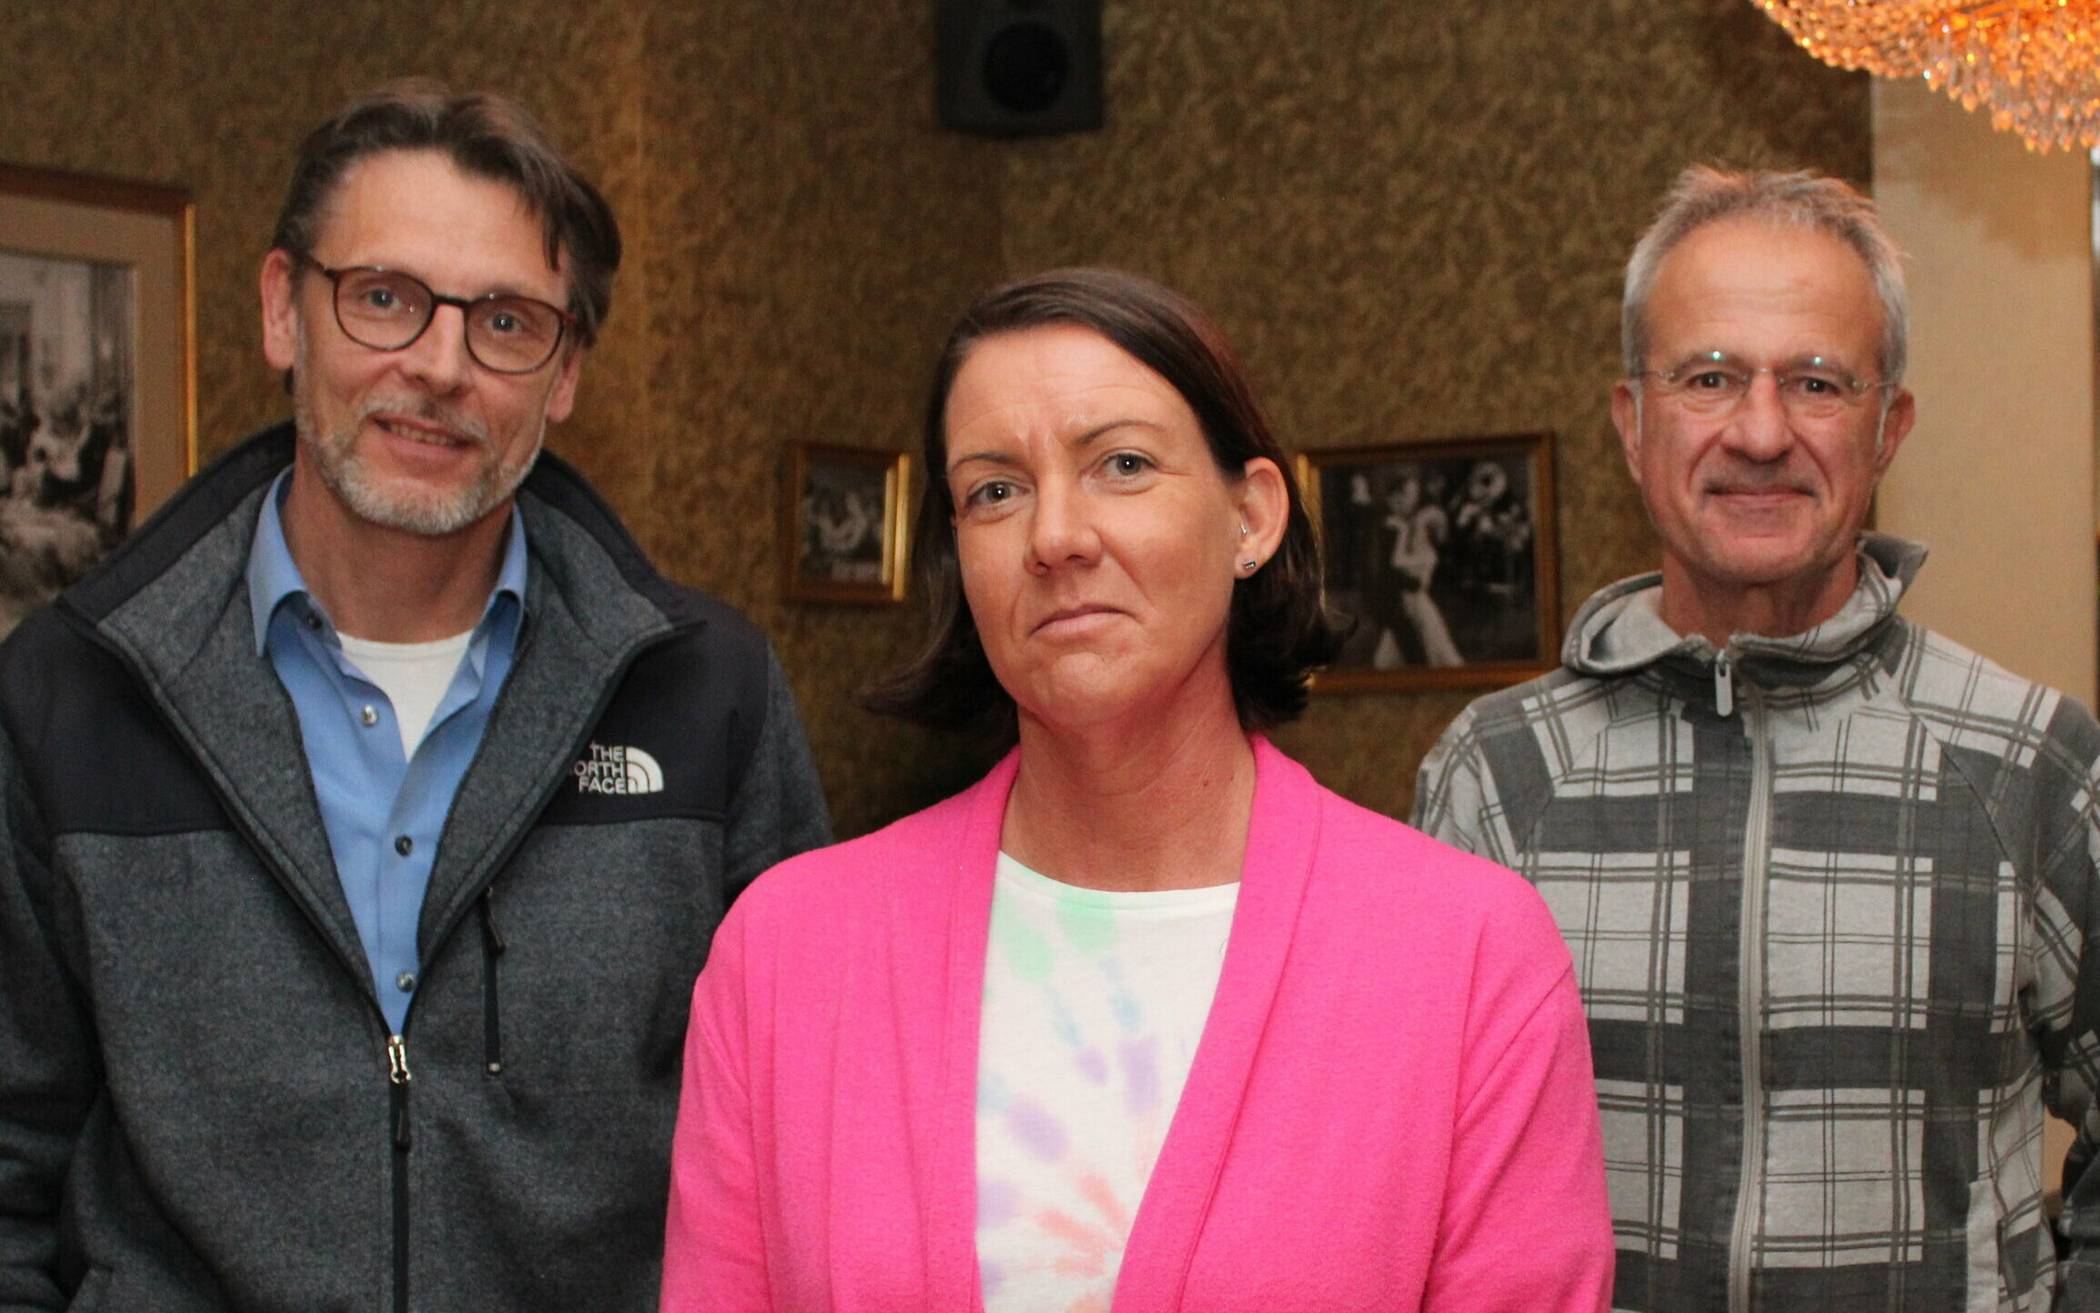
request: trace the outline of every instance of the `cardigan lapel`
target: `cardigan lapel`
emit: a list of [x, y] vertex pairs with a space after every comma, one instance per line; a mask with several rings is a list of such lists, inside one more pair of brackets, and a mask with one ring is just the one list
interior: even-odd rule
[[1255, 736], [1256, 783], [1239, 894], [1217, 988], [1186, 1083], [1134, 1221], [1112, 1301], [1115, 1313], [1160, 1313], [1177, 1309], [1287, 958], [1315, 854], [1319, 828], [1319, 788], [1304, 769]]
[[992, 892], [1005, 808], [1019, 766], [1016, 749], [973, 788], [953, 846], [934, 860], [948, 864], [952, 885], [948, 897], [943, 1029], [938, 1097], [917, 1112], [937, 1120], [932, 1138], [937, 1160], [924, 1197], [928, 1309], [982, 1310], [976, 1246], [976, 1102], [982, 1005]]

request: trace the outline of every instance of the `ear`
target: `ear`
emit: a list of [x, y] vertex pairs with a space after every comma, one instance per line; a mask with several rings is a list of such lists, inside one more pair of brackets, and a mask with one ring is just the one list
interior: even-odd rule
[[1623, 455], [1634, 483], [1639, 486], [1641, 482], [1641, 426], [1640, 399], [1630, 381], [1622, 379], [1614, 385], [1611, 398], [1611, 419], [1620, 437]]
[[1238, 524], [1247, 526], [1247, 533], [1243, 539], [1234, 534], [1235, 570], [1238, 561], [1251, 558], [1265, 564], [1278, 552], [1287, 526], [1289, 505], [1284, 477], [1276, 463], [1267, 457], [1256, 457], [1247, 461], [1235, 493], [1236, 506], [1239, 513]]
[[1874, 473], [1877, 482], [1886, 471], [1893, 459], [1896, 452], [1913, 427], [1916, 414], [1915, 398], [1908, 390], [1899, 389], [1891, 400], [1880, 428], [1880, 445], [1875, 454]]
[[557, 375], [549, 395], [546, 407], [546, 418], [551, 423], [559, 423], [566, 419], [572, 410], [586, 348], [579, 344], [563, 351], [557, 367]]
[[300, 328], [296, 302], [297, 270], [291, 254], [281, 248], [272, 250], [264, 257], [260, 272], [260, 295], [263, 343], [266, 358], [273, 369], [282, 372], [292, 368], [296, 359]]

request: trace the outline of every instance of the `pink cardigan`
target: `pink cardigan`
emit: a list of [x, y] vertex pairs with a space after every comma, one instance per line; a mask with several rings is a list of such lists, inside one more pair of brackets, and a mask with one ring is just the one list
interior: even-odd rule
[[[1114, 1313], [1428, 1309], [1475, 1313], [1607, 1309], [1613, 1253], [1588, 1044], [1567, 953], [1542, 902], [1520, 878], [1336, 797], [1263, 740], [1257, 739], [1257, 782], [1242, 887], [1216, 997], [1186, 1086], [1134, 1223], [1114, 1296]], [[1015, 756], [966, 792], [875, 834], [782, 863], [743, 894], [721, 928], [695, 993], [674, 1147], [663, 1287], [663, 1310], [930, 1313], [979, 1310], [974, 1149], [979, 1019], [995, 858]]]

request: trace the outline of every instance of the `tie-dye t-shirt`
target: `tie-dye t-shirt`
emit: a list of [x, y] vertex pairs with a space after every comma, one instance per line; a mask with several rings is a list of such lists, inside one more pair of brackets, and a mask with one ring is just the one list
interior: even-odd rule
[[1038, 874], [1002, 853], [997, 864], [983, 1001], [976, 1123], [978, 1194], [977, 1242], [986, 1313], [1107, 1313], [1133, 1221], [1187, 1077], [1218, 982], [1239, 885], [1156, 892], [1109, 892], [1078, 888]]

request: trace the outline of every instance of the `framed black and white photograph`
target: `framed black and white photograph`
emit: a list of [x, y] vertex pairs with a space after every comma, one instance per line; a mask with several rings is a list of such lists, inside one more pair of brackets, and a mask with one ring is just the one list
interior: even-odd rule
[[1386, 447], [1313, 451], [1299, 457], [1299, 480], [1322, 542], [1326, 604], [1350, 626], [1342, 652], [1313, 682], [1317, 690], [1397, 690], [1504, 685], [1533, 677], [1556, 665], [1559, 634], [1551, 434], [1441, 439]]
[[902, 601], [906, 592], [907, 529], [904, 511], [910, 464], [909, 454], [803, 442], [790, 443], [790, 470], [784, 507], [782, 536], [785, 597], [801, 601], [886, 604]]
[[104, 556], [195, 469], [192, 259], [193, 205], [180, 189], [0, 164], [0, 637]]

